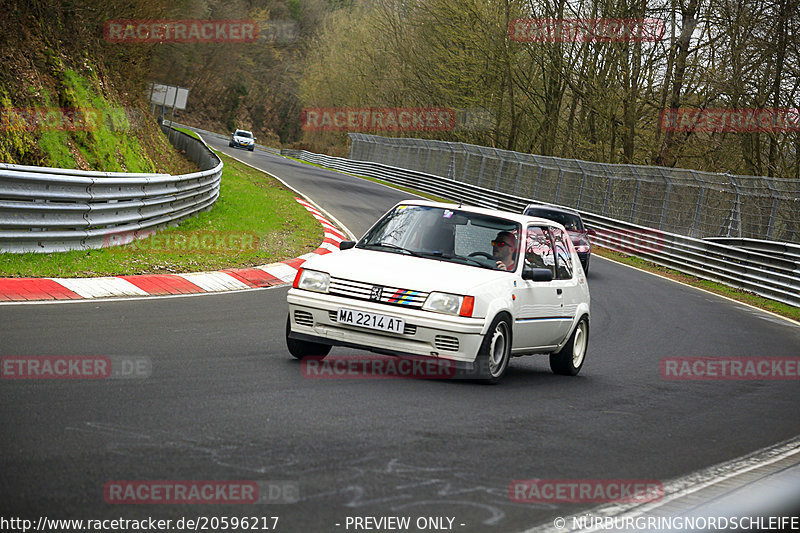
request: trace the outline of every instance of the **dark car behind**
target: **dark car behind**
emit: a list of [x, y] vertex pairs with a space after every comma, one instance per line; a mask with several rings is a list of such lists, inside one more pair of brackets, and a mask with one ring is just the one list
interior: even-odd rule
[[589, 237], [591, 230], [587, 230], [579, 213], [570, 209], [538, 204], [530, 204], [525, 209], [523, 214], [543, 218], [557, 222], [564, 226], [568, 233], [577, 252], [585, 273], [588, 274], [591, 251], [591, 245]]

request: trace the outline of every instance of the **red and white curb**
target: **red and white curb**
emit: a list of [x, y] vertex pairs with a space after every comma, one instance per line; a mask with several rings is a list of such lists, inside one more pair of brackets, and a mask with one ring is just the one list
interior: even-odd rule
[[316, 250], [296, 258], [277, 263], [248, 268], [222, 270], [215, 272], [205, 272], [178, 274], [133, 275], [95, 278], [0, 278], [0, 302], [46, 300], [68, 300], [186, 294], [231, 291], [282, 285], [292, 281], [299, 267], [309, 258], [338, 250], [340, 241], [345, 240], [345, 236], [312, 205], [303, 199], [296, 196], [296, 200], [302, 205], [320, 222], [324, 230], [324, 240]]

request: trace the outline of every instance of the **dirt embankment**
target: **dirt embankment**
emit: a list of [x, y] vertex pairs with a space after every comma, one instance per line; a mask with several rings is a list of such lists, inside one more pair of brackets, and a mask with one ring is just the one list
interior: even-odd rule
[[161, 132], [145, 100], [146, 70], [151, 50], [141, 47], [108, 43], [103, 40], [103, 22], [113, 17], [158, 17], [159, 8], [140, 1], [135, 8], [117, 1], [76, 0], [72, 2], [56, 2], [49, 0], [11, 0], [0, 4], [0, 102], [0, 162], [102, 171], [188, 173], [197, 169], [176, 151]]

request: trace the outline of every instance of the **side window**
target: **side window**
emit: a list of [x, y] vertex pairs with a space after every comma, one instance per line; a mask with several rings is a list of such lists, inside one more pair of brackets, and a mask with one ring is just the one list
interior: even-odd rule
[[554, 278], [556, 277], [554, 253], [553, 243], [550, 232], [546, 228], [535, 226], [529, 226], [527, 230], [525, 249], [525, 264], [533, 268], [548, 268], [553, 272]]
[[571, 279], [573, 275], [573, 260], [570, 251], [568, 234], [560, 229], [556, 228], [551, 228], [554, 237], [556, 256], [557, 271], [555, 279]]

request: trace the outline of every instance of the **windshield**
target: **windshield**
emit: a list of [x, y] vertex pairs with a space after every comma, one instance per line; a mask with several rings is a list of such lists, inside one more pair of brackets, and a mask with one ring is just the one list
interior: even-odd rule
[[252, 138], [252, 134], [251, 133], [247, 131], [237, 130], [236, 134], [235, 135], [240, 137], [247, 138]]
[[565, 227], [569, 231], [583, 231], [583, 226], [581, 218], [577, 215], [569, 213], [544, 209], [531, 208], [525, 211], [526, 215], [543, 218], [557, 222]]
[[473, 213], [453, 208], [407, 205], [400, 205], [385, 216], [360, 240], [356, 247], [459, 263], [482, 268], [511, 271], [515, 269], [518, 247], [519, 223], [498, 217]]

